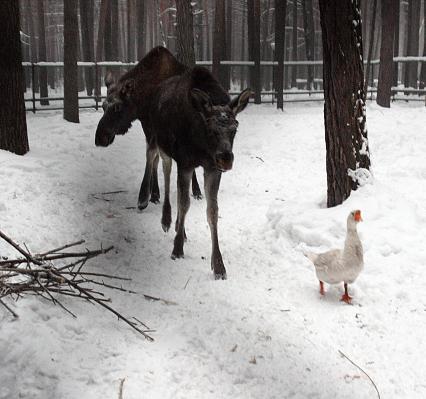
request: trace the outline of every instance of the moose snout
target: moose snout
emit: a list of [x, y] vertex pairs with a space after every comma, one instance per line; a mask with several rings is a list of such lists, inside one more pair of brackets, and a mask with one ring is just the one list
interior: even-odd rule
[[230, 151], [223, 151], [225, 152], [220, 152], [216, 153], [216, 163], [218, 167], [221, 171], [227, 171], [232, 169], [234, 157], [233, 153]]

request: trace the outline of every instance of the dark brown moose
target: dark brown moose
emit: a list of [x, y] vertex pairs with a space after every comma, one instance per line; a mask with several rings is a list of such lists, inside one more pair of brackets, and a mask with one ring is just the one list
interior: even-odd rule
[[[235, 116], [246, 107], [251, 93], [248, 89], [232, 100], [208, 70], [197, 66], [181, 75], [174, 76], [161, 83], [152, 104], [149, 121], [153, 139], [149, 143], [147, 165], [143, 182], [149, 185], [151, 181], [151, 174], [154, 168], [155, 156], [159, 149], [163, 162], [163, 169], [165, 177], [165, 196], [163, 205], [162, 228], [167, 232], [172, 222], [169, 195], [170, 175], [172, 159], [177, 163], [178, 206], [174, 244], [172, 259], [184, 257], [183, 249], [185, 238], [185, 217], [190, 205], [189, 186], [194, 169], [201, 165], [204, 170], [204, 186], [207, 203], [207, 218], [211, 233], [212, 247], [211, 266], [216, 279], [226, 279], [226, 271], [219, 247], [217, 227], [218, 215], [218, 201], [217, 197], [222, 173], [231, 169], [233, 165], [233, 143], [238, 124]], [[141, 189], [149, 192], [149, 187]]]
[[[148, 145], [152, 137], [151, 132], [147, 125], [146, 121], [149, 110], [158, 86], [161, 82], [172, 76], [184, 73], [187, 68], [176, 60], [174, 56], [164, 47], [159, 46], [153, 49], [133, 68], [125, 74], [116, 82], [112, 74], [108, 74], [105, 80], [107, 88], [107, 97], [103, 104], [104, 114], [98, 124], [95, 139], [95, 145], [105, 147], [113, 143], [115, 135], [124, 135], [131, 126], [132, 122], [139, 118], [142, 125]], [[160, 195], [157, 176], [158, 155], [157, 155], [152, 175], [151, 192], [139, 191], [138, 208], [142, 211], [148, 204], [149, 200], [155, 203], [159, 202]], [[193, 181], [193, 194], [195, 198], [201, 199], [201, 192], [194, 172]]]

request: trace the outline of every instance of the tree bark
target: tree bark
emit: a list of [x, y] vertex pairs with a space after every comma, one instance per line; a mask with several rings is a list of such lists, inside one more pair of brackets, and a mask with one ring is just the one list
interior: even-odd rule
[[[30, 0], [26, 0], [28, 1], [27, 6], [29, 9], [29, 13], [30, 15], [29, 20], [30, 42], [31, 58], [31, 62], [34, 63], [38, 62], [38, 53], [36, 37], [36, 31], [35, 22], [36, 22], [32, 16], [34, 15], [33, 8], [33, 3], [30, 2]], [[32, 82], [34, 92], [39, 93], [39, 69], [37, 66], [34, 71], [34, 78]]]
[[325, 103], [324, 108], [326, 150], [327, 190], [327, 206], [332, 207], [341, 204], [362, 182], [362, 177], [368, 177], [370, 164], [366, 126], [365, 101], [361, 20], [358, 0], [319, 0], [322, 35], [324, 65], [323, 70]]
[[64, 119], [71, 122], [79, 123], [78, 92], [78, 72], [77, 68], [78, 40], [77, 0], [66, 0], [64, 3]]
[[24, 84], [24, 79], [22, 67], [22, 62], [20, 36], [19, 7], [18, 0], [10, 0], [6, 1], [0, 1], [0, 13], [2, 20], [0, 31], [0, 90], [2, 95], [0, 97], [0, 149], [10, 151], [22, 156], [29, 151], [24, 98], [22, 88]]
[[[293, 12], [292, 19], [293, 23], [292, 36], [292, 61], [297, 61], [298, 59], [297, 47], [298, 43], [298, 34], [297, 30], [298, 26], [298, 13], [297, 0], [293, 0]], [[292, 72], [291, 77], [291, 87], [293, 88], [297, 87], [297, 66], [293, 65], [291, 69]]]
[[[83, 52], [82, 50], [83, 57], [83, 61], [94, 61], [94, 5], [93, 0], [80, 0], [79, 4], [80, 6], [81, 32], [82, 42]], [[94, 84], [94, 79], [93, 68], [85, 68], [85, 79], [87, 94], [88, 96], [92, 96]]]
[[278, 65], [274, 68], [276, 69], [274, 76], [275, 78], [275, 82], [274, 86], [277, 93], [277, 108], [283, 110], [283, 84], [284, 62], [285, 31], [286, 10], [287, 0], [275, 0], [275, 60], [278, 61]]
[[[420, 4], [420, 0], [409, 0], [408, 17], [407, 21], [408, 25], [407, 44], [407, 56], [418, 56], [419, 44], [419, 40]], [[406, 87], [417, 88], [418, 62], [410, 62], [406, 64], [404, 78], [404, 86]], [[410, 94], [407, 91], [406, 94]]]
[[217, 78], [222, 85], [225, 86], [225, 78], [224, 67], [220, 65], [220, 61], [224, 60], [226, 52], [226, 37], [225, 14], [225, 0], [217, 0], [215, 4], [215, 12], [213, 46], [213, 60], [212, 71], [213, 75]]
[[367, 60], [365, 76], [365, 90], [366, 94], [368, 92], [369, 80], [371, 66], [371, 62], [373, 50], [373, 46], [375, 33], [376, 18], [377, 10], [377, 0], [374, 0], [373, 5], [373, 9], [372, 16], [370, 24], [371, 28], [370, 31], [369, 44]]
[[[399, 37], [400, 15], [400, 0], [396, 0], [396, 4], [395, 9], [396, 7], [394, 18], [395, 16], [394, 27], [394, 47], [393, 54], [394, 58], [399, 56]], [[399, 65], [396, 61], [393, 66], [393, 84], [394, 86], [398, 86]]]
[[[314, 60], [315, 31], [314, 27], [313, 6], [312, 0], [302, 0], [303, 9], [304, 29], [305, 39], [306, 57], [309, 62]], [[313, 65], [308, 65], [307, 70], [307, 89], [312, 91], [314, 80], [314, 70]]]
[[[39, 61], [47, 61], [46, 52], [45, 26], [44, 4], [44, 0], [37, 0], [38, 25], [38, 39], [39, 37], [38, 45]], [[47, 71], [46, 67], [39, 67], [40, 89], [40, 97], [44, 98], [48, 97], [48, 92]], [[41, 105], [49, 105], [49, 100], [40, 100]]]
[[187, 0], [176, 0], [176, 19], [177, 27], [176, 25], [177, 39], [177, 59], [185, 65], [189, 67], [195, 66], [194, 38], [192, 6]]
[[[426, 62], [422, 62], [421, 72], [420, 77], [420, 83], [419, 88], [423, 90], [426, 86]], [[424, 14], [423, 31], [424, 39], [423, 37], [424, 43], [423, 52], [423, 56], [426, 57], [426, 0], [424, 0], [423, 3]], [[421, 95], [420, 92], [419, 95]]]
[[145, 24], [145, 0], [136, 0], [136, 16], [137, 38], [137, 56], [138, 60], [141, 60], [145, 54], [145, 28], [144, 30]]
[[398, 0], [381, 0], [382, 24], [381, 28], [382, 30], [381, 41], [380, 60], [379, 73], [377, 97], [376, 100], [378, 105], [389, 108], [390, 106], [392, 82], [393, 80], [393, 44], [395, 24], [395, 15], [397, 3]]
[[249, 49], [251, 49], [251, 58], [254, 62], [254, 68], [252, 69], [251, 80], [251, 85], [253, 89], [254, 93], [254, 100], [255, 104], [261, 104], [261, 85], [260, 56], [260, 0], [248, 0], [248, 15], [249, 45]]

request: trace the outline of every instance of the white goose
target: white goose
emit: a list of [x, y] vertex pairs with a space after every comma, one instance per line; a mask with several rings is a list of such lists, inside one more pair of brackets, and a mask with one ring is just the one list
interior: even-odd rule
[[340, 300], [350, 304], [352, 299], [348, 293], [348, 285], [354, 282], [363, 268], [363, 248], [357, 232], [357, 225], [362, 219], [360, 210], [355, 210], [349, 213], [347, 220], [347, 233], [343, 250], [335, 249], [320, 254], [308, 253], [306, 255], [313, 263], [315, 267], [317, 276], [320, 283], [320, 294], [325, 295], [324, 282], [331, 284], [337, 284], [343, 281], [345, 292]]

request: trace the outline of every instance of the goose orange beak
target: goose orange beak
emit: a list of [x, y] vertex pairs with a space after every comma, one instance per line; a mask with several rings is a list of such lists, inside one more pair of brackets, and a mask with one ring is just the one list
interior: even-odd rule
[[361, 211], [356, 211], [354, 216], [354, 220], [357, 222], [363, 221], [363, 220], [361, 216]]

